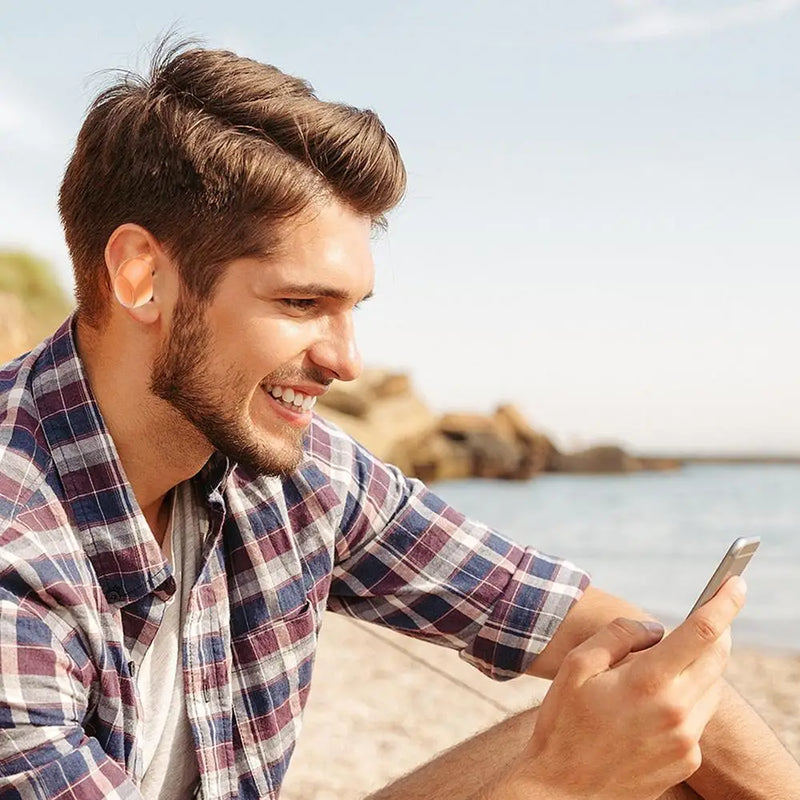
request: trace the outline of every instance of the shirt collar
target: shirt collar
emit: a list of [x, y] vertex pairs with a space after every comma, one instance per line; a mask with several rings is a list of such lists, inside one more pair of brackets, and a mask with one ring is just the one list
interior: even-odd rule
[[[159, 588], [175, 591], [172, 572], [149, 528], [126, 477], [115, 446], [102, 417], [77, 350], [75, 335], [75, 317], [74, 313], [61, 326], [46, 344], [35, 366], [33, 393], [44, 433], [74, 521], [80, 533], [82, 543], [110, 605], [125, 606]], [[228, 459], [216, 452], [198, 476], [210, 501], [221, 502], [223, 486], [232, 468]]]

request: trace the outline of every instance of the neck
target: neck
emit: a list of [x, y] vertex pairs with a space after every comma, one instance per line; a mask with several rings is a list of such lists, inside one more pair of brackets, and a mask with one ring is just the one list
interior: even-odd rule
[[169, 503], [164, 501], [172, 488], [197, 473], [211, 456], [212, 448], [206, 439], [171, 405], [152, 394], [149, 388], [150, 368], [159, 346], [155, 333], [140, 337], [123, 335], [119, 328], [125, 321], [110, 320], [100, 333], [81, 322], [79, 317], [77, 328], [77, 345], [93, 393], [115, 446], [124, 471], [143, 514], [160, 545], [163, 540], [169, 515]]

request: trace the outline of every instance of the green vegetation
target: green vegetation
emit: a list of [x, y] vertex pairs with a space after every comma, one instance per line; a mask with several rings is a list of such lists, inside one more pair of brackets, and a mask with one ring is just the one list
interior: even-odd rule
[[0, 294], [11, 295], [19, 299], [24, 309], [30, 334], [37, 340], [51, 332], [69, 312], [72, 306], [72, 302], [59, 284], [52, 267], [44, 260], [20, 251], [6, 250], [0, 249]]
[[72, 303], [58, 282], [51, 266], [45, 261], [23, 252], [0, 249], [0, 365], [24, 352], [54, 331], [70, 311]]

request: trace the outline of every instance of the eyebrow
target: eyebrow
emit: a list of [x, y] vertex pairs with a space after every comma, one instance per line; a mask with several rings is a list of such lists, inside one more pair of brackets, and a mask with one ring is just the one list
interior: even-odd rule
[[[304, 295], [329, 298], [342, 301], [347, 301], [353, 299], [349, 293], [338, 288], [318, 283], [308, 283], [306, 284], [285, 284], [273, 290], [275, 294], [299, 295]], [[359, 303], [372, 298], [375, 292], [371, 291], [367, 294], [355, 302]]]

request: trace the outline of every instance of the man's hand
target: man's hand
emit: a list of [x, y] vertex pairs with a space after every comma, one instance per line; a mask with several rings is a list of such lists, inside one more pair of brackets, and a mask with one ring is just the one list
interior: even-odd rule
[[[734, 577], [709, 601], [662, 642], [663, 628], [618, 618], [567, 654], [541, 707], [533, 736], [507, 778], [490, 796], [496, 798], [548, 797], [557, 800], [591, 797], [595, 800], [651, 800], [696, 772], [701, 762], [699, 740], [719, 701], [720, 679], [731, 649], [729, 626], [745, 602], [744, 580]], [[628, 660], [630, 652], [648, 650]]]

